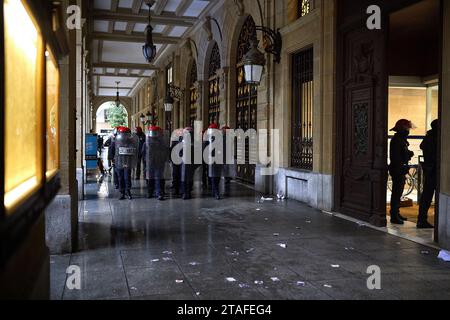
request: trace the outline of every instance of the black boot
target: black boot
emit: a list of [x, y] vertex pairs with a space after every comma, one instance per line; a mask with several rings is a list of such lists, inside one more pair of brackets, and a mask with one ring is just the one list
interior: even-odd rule
[[400, 225], [404, 225], [404, 221], [398, 216], [400, 215], [391, 215], [391, 223], [393, 224]]
[[417, 225], [417, 229], [434, 229], [434, 226], [427, 221], [419, 221]]
[[127, 194], [128, 199], [131, 200], [133, 199], [131, 192], [132, 191], [128, 191]]
[[158, 198], [159, 201], [164, 201], [165, 199], [166, 198], [162, 195], [161, 194]]
[[121, 197], [118, 199], [121, 201], [126, 199], [125, 194], [126, 193], [121, 193]]
[[408, 218], [404, 217], [400, 214], [398, 216], [401, 220], [406, 221], [408, 221]]

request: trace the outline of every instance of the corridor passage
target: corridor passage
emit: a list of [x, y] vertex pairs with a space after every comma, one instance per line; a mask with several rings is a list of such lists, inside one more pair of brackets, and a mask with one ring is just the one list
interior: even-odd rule
[[[164, 202], [145, 199], [144, 187], [133, 189], [135, 200], [119, 201], [111, 183], [105, 182], [100, 185], [92, 184], [87, 186], [87, 200], [80, 203], [79, 222], [79, 252], [69, 255], [51, 257], [51, 298], [55, 300], [64, 299], [143, 299], [156, 300], [177, 299], [181, 300], [296, 299], [450, 299], [450, 265], [439, 261], [435, 250], [340, 219], [310, 208], [295, 201], [261, 201], [261, 195], [233, 181], [225, 192], [226, 199], [219, 201], [213, 200], [197, 186], [193, 200], [170, 199]], [[66, 285], [66, 269], [72, 265], [81, 268], [81, 290], [69, 290]], [[367, 268], [373, 265], [381, 267], [381, 290], [368, 290], [367, 285]]]

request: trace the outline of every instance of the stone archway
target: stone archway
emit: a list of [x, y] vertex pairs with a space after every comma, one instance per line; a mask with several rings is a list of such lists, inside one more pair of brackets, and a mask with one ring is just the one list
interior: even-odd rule
[[[115, 98], [113, 97], [95, 97], [93, 100], [93, 109], [91, 115], [91, 119], [89, 119], [90, 123], [92, 123], [92, 127], [95, 132], [96, 130], [96, 116], [97, 112], [101, 106], [105, 103], [110, 102], [114, 102]], [[131, 125], [132, 123], [132, 114], [133, 116], [132, 107], [132, 99], [130, 98], [121, 98], [121, 103], [125, 108], [127, 112], [128, 116], [128, 124]]]

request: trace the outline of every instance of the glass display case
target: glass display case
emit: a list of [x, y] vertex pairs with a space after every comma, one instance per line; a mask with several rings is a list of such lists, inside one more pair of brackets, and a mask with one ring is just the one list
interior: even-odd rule
[[4, 204], [7, 215], [18, 205], [39, 188], [42, 183], [43, 170], [42, 155], [43, 150], [42, 135], [42, 114], [44, 97], [42, 90], [44, 72], [43, 67], [44, 47], [42, 34], [24, 2], [20, 0], [4, 0], [4, 49], [5, 55], [4, 72], [5, 82], [4, 113], [4, 127], [5, 131], [4, 142]]
[[2, 44], [4, 55], [0, 70], [4, 85], [3, 94], [0, 98], [2, 106], [4, 135], [2, 141], [0, 169], [4, 172], [2, 179], [1, 197], [4, 203], [0, 216], [18, 216], [45, 208], [57, 192], [59, 185], [59, 101], [60, 79], [58, 60], [68, 53], [67, 39], [63, 27], [61, 5], [50, 1], [39, 2], [27, 0], [2, 0], [3, 28], [0, 32], [4, 39]]
[[59, 169], [59, 71], [58, 66], [50, 48], [47, 46], [46, 57], [46, 147], [47, 151], [46, 158], [46, 175], [47, 181], [55, 176]]

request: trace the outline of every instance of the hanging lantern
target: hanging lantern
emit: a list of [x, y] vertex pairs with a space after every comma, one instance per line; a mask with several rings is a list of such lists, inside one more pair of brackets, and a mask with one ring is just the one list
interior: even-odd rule
[[263, 73], [266, 62], [265, 56], [258, 48], [259, 41], [256, 39], [251, 40], [251, 46], [249, 51], [245, 55], [242, 62], [244, 66], [245, 75], [245, 79], [247, 83], [257, 85], [261, 83]]

